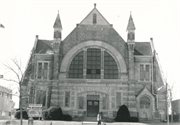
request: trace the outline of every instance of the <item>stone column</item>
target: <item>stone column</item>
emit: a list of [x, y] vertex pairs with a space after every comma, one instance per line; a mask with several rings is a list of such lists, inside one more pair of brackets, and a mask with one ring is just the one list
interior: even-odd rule
[[86, 72], [87, 68], [87, 48], [84, 48], [83, 51], [84, 55], [83, 53], [83, 79], [86, 79], [86, 74], [87, 70]]
[[104, 79], [104, 51], [106, 50], [102, 49], [101, 50], [101, 79]]

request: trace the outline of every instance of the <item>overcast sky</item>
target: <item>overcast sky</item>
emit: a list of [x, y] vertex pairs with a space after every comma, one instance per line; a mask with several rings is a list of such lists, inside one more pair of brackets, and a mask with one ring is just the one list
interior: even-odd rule
[[[137, 0], [129, 1], [128, 0], [122, 1], [77, 1], [59, 1], [41, 0], [37, 1], [33, 0], [29, 1], [25, 0], [21, 1], [13, 0], [14, 1], [4, 0], [0, 0], [0, 23], [6, 27], [4, 28], [0, 28], [0, 74], [2, 74], [6, 77], [12, 77], [2, 66], [2, 62], [10, 62], [10, 59], [16, 56], [21, 59], [24, 66], [25, 67], [28, 61], [35, 39], [35, 35], [39, 35], [39, 39], [53, 40], [53, 26], [59, 9], [59, 12], [63, 29], [62, 34], [62, 40], [76, 27], [76, 24], [80, 23], [89, 13], [94, 7], [94, 3], [96, 3], [96, 7], [105, 18], [109, 22], [125, 41], [127, 40], [127, 34], [126, 30], [131, 10], [132, 15], [135, 25], [136, 29], [135, 34], [135, 42], [150, 42], [150, 38], [152, 37], [154, 41], [155, 48], [161, 62], [161, 65], [165, 75], [167, 75], [170, 82], [175, 82], [174, 91], [176, 90], [176, 95], [173, 99], [180, 99], [180, 77], [179, 68], [180, 60], [179, 62], [180, 55], [179, 48], [180, 50], [179, 39], [179, 14], [179, 4], [180, 4], [178, 0], [171, 0], [167, 1], [165, 0], [155, 1], [150, 0], [136, 1]], [[1, 80], [0, 79], [0, 85], [7, 86], [9, 84]], [[16, 107], [18, 102], [16, 98]]]

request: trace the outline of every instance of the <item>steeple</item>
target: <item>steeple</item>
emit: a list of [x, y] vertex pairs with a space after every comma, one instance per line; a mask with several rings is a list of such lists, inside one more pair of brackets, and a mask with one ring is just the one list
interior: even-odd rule
[[61, 39], [61, 35], [62, 27], [60, 18], [59, 14], [59, 10], [58, 9], [58, 14], [55, 21], [53, 28], [54, 28], [54, 39]]
[[135, 28], [136, 30], [133, 19], [131, 15], [131, 13], [130, 11], [130, 15], [127, 27], [128, 36], [126, 37], [128, 37], [127, 40], [127, 41], [131, 41], [131, 42], [135, 40]]

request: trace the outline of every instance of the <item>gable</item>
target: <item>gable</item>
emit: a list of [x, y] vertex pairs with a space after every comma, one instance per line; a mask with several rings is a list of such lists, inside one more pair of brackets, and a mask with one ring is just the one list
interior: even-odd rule
[[127, 52], [127, 50], [128, 50], [125, 42], [121, 36], [115, 31], [113, 27], [107, 26], [98, 25], [95, 27], [92, 25], [79, 25], [63, 40], [63, 53], [65, 54], [73, 47], [79, 44], [79, 43], [91, 40], [95, 40], [102, 41], [111, 45], [117, 49], [124, 57]]
[[53, 42], [54, 41], [44, 40], [39, 40], [38, 39], [36, 48], [35, 53], [41, 54], [45, 54], [51, 52], [53, 52], [53, 46], [52, 48]]
[[99, 25], [110, 25], [108, 22], [96, 8], [94, 8], [83, 20], [80, 24], [81, 25], [94, 25], [93, 22], [93, 16], [96, 15], [96, 24]]
[[145, 95], [147, 95], [152, 98], [154, 98], [150, 91], [148, 90], [146, 86], [137, 94], [137, 98], [139, 98]]

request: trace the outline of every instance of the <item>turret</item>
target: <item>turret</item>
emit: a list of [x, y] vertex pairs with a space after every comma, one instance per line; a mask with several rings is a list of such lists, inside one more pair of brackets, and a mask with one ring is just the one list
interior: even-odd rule
[[131, 13], [129, 19], [129, 20], [127, 28], [127, 33], [128, 31], [127, 37], [127, 41], [131, 41], [131, 42], [135, 40], [135, 29], [136, 29], [134, 24], [133, 19], [131, 15]]
[[61, 35], [62, 27], [60, 18], [59, 14], [59, 10], [58, 12], [58, 15], [57, 16], [53, 27], [54, 29], [54, 40], [61, 40]]
[[134, 80], [134, 52], [135, 40], [134, 42], [135, 38], [135, 27], [131, 14], [130, 15], [127, 27], [127, 33], [128, 31], [127, 35], [128, 33], [127, 38], [127, 42], [129, 54], [129, 80]]
[[60, 18], [59, 14], [59, 10], [58, 12], [58, 15], [57, 16], [53, 27], [54, 29], [54, 39], [53, 43], [54, 55], [54, 67], [53, 71], [54, 69], [53, 74], [53, 79], [58, 79], [59, 64], [60, 57], [59, 53], [60, 55], [59, 48], [60, 50], [61, 39], [61, 35], [62, 27]]

